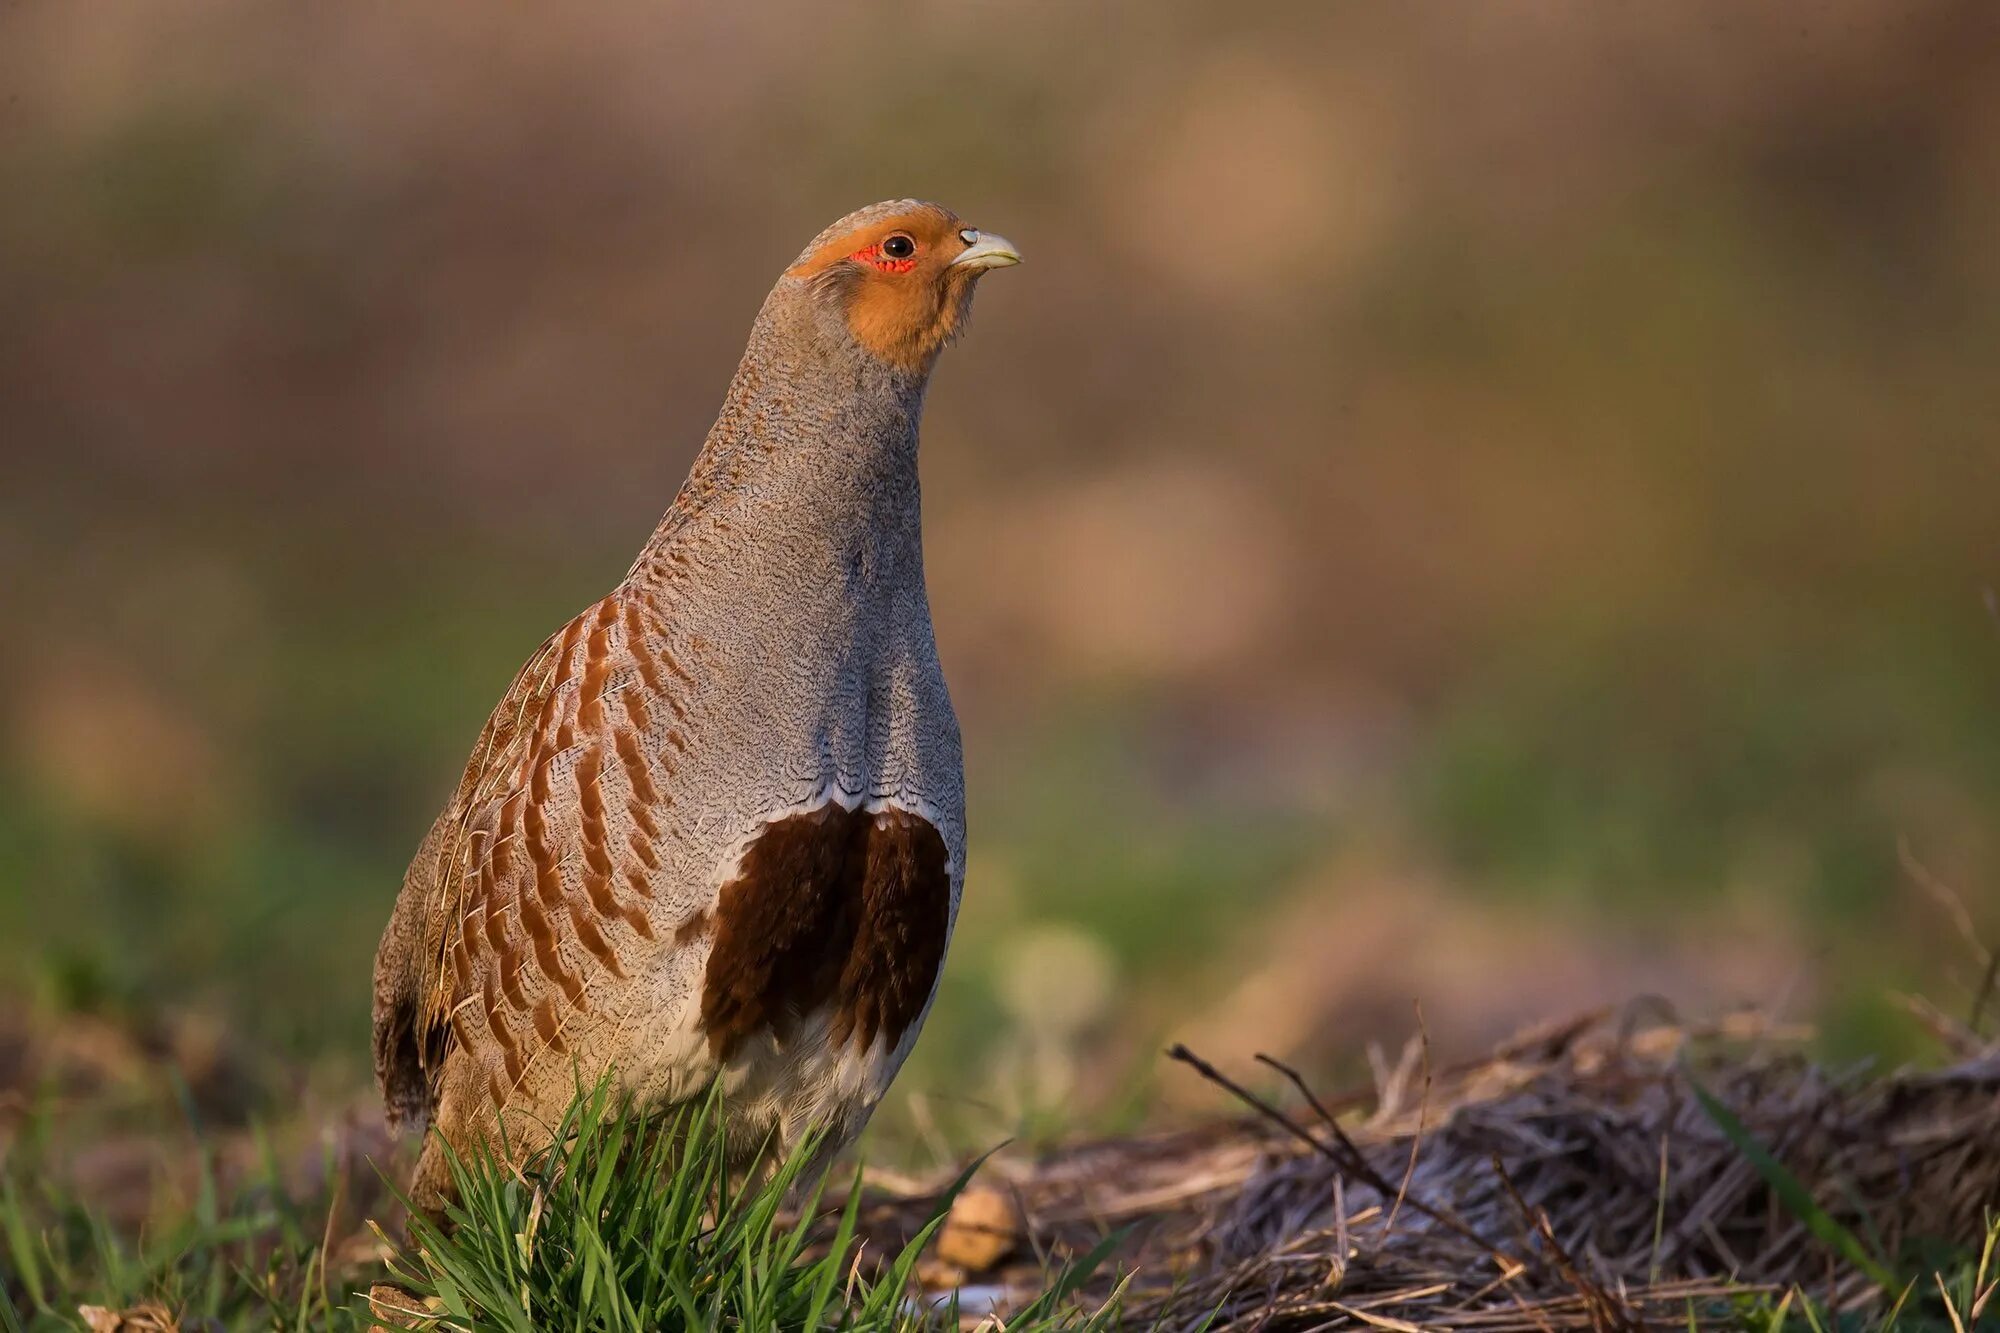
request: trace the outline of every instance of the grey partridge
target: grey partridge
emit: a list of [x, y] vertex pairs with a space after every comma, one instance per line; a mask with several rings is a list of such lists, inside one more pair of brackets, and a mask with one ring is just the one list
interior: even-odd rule
[[[645, 1107], [671, 1106], [721, 1084], [732, 1150], [789, 1145], [814, 1128], [836, 1147], [862, 1128], [913, 1045], [935, 991], [962, 890], [965, 844], [961, 740], [934, 642], [923, 569], [918, 472], [918, 423], [935, 358], [963, 330], [979, 276], [1020, 256], [938, 205], [901, 199], [858, 210], [822, 232], [776, 282], [690, 475], [622, 583], [543, 643], [518, 673], [481, 733], [459, 785], [412, 861], [374, 961], [374, 1063], [392, 1124], [435, 1128], [457, 1152], [506, 1139], [518, 1154], [545, 1142], [582, 1080], [603, 1078]], [[446, 1157], [428, 1137], [412, 1183], [413, 1202], [434, 1210], [449, 1193]]]

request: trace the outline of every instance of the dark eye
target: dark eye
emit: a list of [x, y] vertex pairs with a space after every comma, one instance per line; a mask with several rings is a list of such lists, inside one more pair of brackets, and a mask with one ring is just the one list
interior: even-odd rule
[[882, 252], [890, 258], [903, 259], [913, 255], [916, 247], [914, 240], [908, 235], [897, 233], [889, 236], [881, 244]]

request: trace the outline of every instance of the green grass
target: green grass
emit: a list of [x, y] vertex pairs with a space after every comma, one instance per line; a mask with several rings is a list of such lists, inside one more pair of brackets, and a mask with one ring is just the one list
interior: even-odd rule
[[305, 1329], [366, 1327], [339, 1303], [323, 1269], [324, 1203], [293, 1198], [286, 1192], [274, 1157], [265, 1150], [255, 1182], [225, 1203], [209, 1155], [202, 1153], [198, 1190], [191, 1206], [155, 1220], [134, 1235], [123, 1232], [49, 1176], [11, 1159], [0, 1181], [0, 1331], [79, 1328], [78, 1306], [93, 1305], [119, 1310], [154, 1302], [184, 1318], [211, 1318], [230, 1328]]
[[[1996, 1246], [2000, 1246], [2000, 1216], [1989, 1221], [1983, 1242], [1975, 1251], [1954, 1255], [1930, 1271], [1885, 1288], [1891, 1295], [1887, 1308], [1880, 1313], [1833, 1313], [1799, 1287], [1775, 1295], [1740, 1299], [1725, 1324], [1751, 1333], [1839, 1333], [1975, 1333], [2000, 1327], [2000, 1312], [1993, 1299], [2000, 1287], [2000, 1271], [1995, 1271]], [[1697, 1321], [1690, 1313], [1691, 1329]]]
[[[930, 1310], [913, 1295], [911, 1279], [918, 1258], [977, 1164], [966, 1170], [900, 1252], [871, 1274], [858, 1250], [859, 1189], [832, 1215], [821, 1207], [824, 1182], [806, 1178], [819, 1145], [810, 1139], [751, 1172], [747, 1186], [726, 1166], [719, 1097], [650, 1120], [618, 1107], [601, 1090], [578, 1099], [550, 1148], [515, 1173], [485, 1154], [450, 1164], [458, 1199], [443, 1225], [414, 1221], [411, 1250], [391, 1265], [398, 1283], [463, 1326], [530, 1332], [555, 1325], [591, 1330], [818, 1329], [873, 1331], [956, 1324], [955, 1309]], [[1116, 1317], [1111, 1306], [1090, 1312], [1064, 1310], [1062, 1300], [1103, 1257], [1102, 1250], [1066, 1272], [1017, 1327], [1096, 1329]]]

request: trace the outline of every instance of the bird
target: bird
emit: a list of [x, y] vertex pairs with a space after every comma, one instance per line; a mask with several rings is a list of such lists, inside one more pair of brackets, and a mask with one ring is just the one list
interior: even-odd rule
[[809, 1136], [829, 1155], [860, 1132], [909, 1053], [932, 1003], [964, 889], [965, 827], [962, 740], [937, 651], [923, 567], [917, 437], [928, 383], [941, 351], [964, 332], [980, 277], [1021, 260], [1016, 247], [934, 203], [904, 198], [863, 207], [824, 229], [776, 280], [689, 475], [621, 582], [542, 643], [516, 674], [479, 735], [457, 786], [412, 859], [379, 944], [373, 971], [373, 1063], [391, 1127], [425, 1135], [408, 1194], [417, 1209], [439, 1214], [451, 1197], [449, 1158], [487, 1149], [520, 1157], [544, 1145], [579, 1089], [599, 1080], [643, 1110], [670, 1108], [718, 1089], [731, 1159], [788, 1151]]

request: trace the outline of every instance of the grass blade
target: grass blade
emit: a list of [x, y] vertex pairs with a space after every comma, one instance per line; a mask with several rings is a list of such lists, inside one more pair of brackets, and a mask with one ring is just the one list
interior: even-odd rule
[[1870, 1278], [1884, 1292], [1895, 1290], [1899, 1285], [1890, 1270], [1866, 1249], [1853, 1232], [1825, 1211], [1808, 1189], [1751, 1133], [1734, 1111], [1713, 1095], [1690, 1072], [1688, 1082], [1700, 1106], [1734, 1147], [1749, 1161], [1784, 1207], [1817, 1239]]

